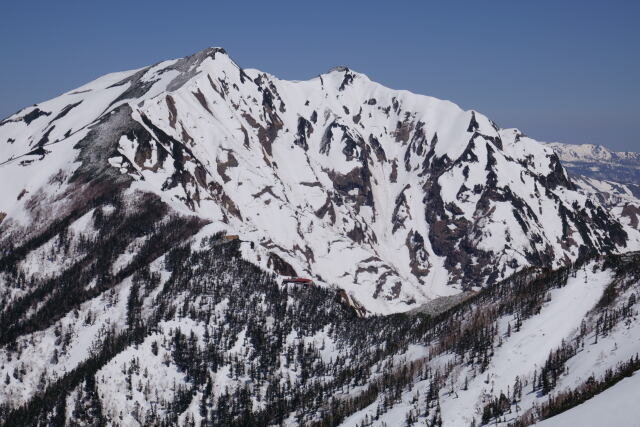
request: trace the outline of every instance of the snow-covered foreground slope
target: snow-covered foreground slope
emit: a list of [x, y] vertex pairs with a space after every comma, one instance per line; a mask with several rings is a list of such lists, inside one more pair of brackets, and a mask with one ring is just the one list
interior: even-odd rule
[[288, 82], [262, 72], [239, 68], [222, 49], [211, 48], [182, 59], [166, 61], [140, 70], [111, 74], [54, 99], [26, 108], [0, 123], [0, 217], [3, 241], [20, 242], [44, 232], [56, 220], [75, 220], [84, 206], [104, 197], [115, 184], [126, 200], [148, 192], [156, 195], [175, 212], [197, 216], [256, 245], [244, 255], [253, 262], [278, 274], [310, 277], [320, 284], [340, 287], [374, 314], [406, 311], [438, 297], [478, 288], [505, 278], [527, 266], [560, 266], [587, 254], [624, 251], [638, 247], [638, 240], [594, 199], [577, 192], [553, 151], [513, 131], [502, 131], [480, 112], [462, 110], [450, 102], [384, 87], [342, 66], [308, 81]]
[[564, 413], [537, 424], [542, 427], [558, 427], [571, 426], [594, 427], [608, 426], [625, 427], [637, 427], [640, 419], [640, 408], [637, 404], [640, 400], [640, 373], [636, 373], [633, 377], [624, 379], [615, 387], [605, 391], [588, 401]]
[[[468, 382], [468, 390], [459, 392], [457, 397], [446, 402], [443, 408], [444, 415], [443, 420], [449, 425], [469, 425], [475, 415], [474, 412], [483, 406], [485, 396], [491, 394], [491, 390], [506, 392], [508, 388], [513, 386], [516, 377], [521, 376], [522, 380], [533, 377], [533, 372], [545, 363], [550, 353], [561, 345], [563, 341], [579, 328], [586, 315], [595, 305], [601, 297], [605, 287], [611, 282], [611, 272], [606, 271], [593, 274], [582, 272], [571, 278], [563, 288], [552, 290], [549, 296], [551, 300], [542, 306], [540, 313], [523, 324], [519, 331], [512, 332], [511, 336], [495, 351], [486, 373]], [[504, 327], [504, 322], [511, 319], [505, 318], [500, 326]]]

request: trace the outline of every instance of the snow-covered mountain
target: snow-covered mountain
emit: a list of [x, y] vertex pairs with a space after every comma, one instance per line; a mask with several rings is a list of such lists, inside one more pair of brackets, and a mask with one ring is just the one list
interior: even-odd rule
[[[406, 425], [448, 426], [497, 425], [526, 426], [538, 421], [555, 423], [554, 414], [583, 421], [604, 405], [603, 397], [628, 393], [638, 378], [623, 379], [640, 368], [640, 318], [637, 305], [640, 277], [639, 235], [640, 205], [629, 186], [585, 177], [570, 178], [553, 150], [512, 129], [501, 129], [477, 111], [464, 111], [449, 102], [386, 88], [343, 66], [305, 82], [287, 82], [261, 72], [238, 67], [221, 48], [211, 48], [188, 57], [104, 77], [54, 99], [23, 109], [0, 124], [0, 426], [85, 425], [131, 426]], [[316, 285], [282, 283], [283, 276], [311, 276]], [[616, 419], [622, 427], [633, 416], [620, 410]]]
[[589, 253], [618, 252], [638, 247], [638, 233], [611, 216], [596, 200], [578, 192], [552, 150], [512, 130], [503, 131], [483, 115], [434, 98], [390, 90], [343, 66], [308, 81], [288, 82], [259, 71], [239, 68], [221, 48], [211, 48], [181, 59], [162, 62], [146, 68], [106, 76], [52, 100], [26, 108], [0, 123], [2, 197], [0, 204], [4, 242], [36, 238], [55, 222], [69, 223], [88, 212], [89, 201], [114, 195], [114, 185], [127, 201], [153, 193], [174, 212], [191, 215], [254, 244], [255, 250], [245, 246], [245, 257], [260, 266], [285, 275], [309, 276], [320, 284], [339, 287], [373, 313], [387, 313], [410, 310], [430, 300], [493, 283], [527, 266], [560, 266]]
[[627, 184], [637, 197], [640, 197], [640, 153], [632, 152], [614, 152], [600, 145], [585, 144], [581, 145], [574, 145], [559, 143], [548, 143], [547, 145], [554, 150], [572, 176], [582, 175], [590, 178]]

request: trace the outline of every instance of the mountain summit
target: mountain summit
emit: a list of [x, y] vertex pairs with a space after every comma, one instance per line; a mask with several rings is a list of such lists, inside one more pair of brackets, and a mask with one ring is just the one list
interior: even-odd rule
[[209, 48], [190, 56], [131, 71], [110, 74], [49, 101], [29, 107], [0, 122], [0, 180], [3, 184], [0, 211], [2, 239], [18, 245], [51, 235], [52, 225], [70, 224], [117, 196], [137, 210], [151, 194], [173, 215], [187, 215], [207, 224], [207, 233], [223, 231], [254, 244], [242, 246], [244, 259], [278, 274], [311, 277], [318, 285], [337, 286], [374, 314], [406, 311], [439, 297], [484, 287], [528, 266], [559, 267], [592, 253], [613, 253], [638, 247], [638, 231], [621, 223], [594, 198], [578, 192], [553, 150], [512, 130], [503, 130], [481, 113], [463, 110], [451, 102], [386, 88], [343, 66], [308, 81], [289, 82], [259, 71], [242, 69], [220, 48]]

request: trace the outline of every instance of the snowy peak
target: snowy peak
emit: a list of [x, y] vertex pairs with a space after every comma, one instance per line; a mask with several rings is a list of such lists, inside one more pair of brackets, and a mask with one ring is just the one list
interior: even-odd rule
[[451, 102], [386, 88], [343, 66], [308, 81], [289, 82], [256, 70], [243, 70], [221, 48], [209, 48], [190, 56], [123, 73], [110, 74], [69, 93], [24, 110], [0, 123], [0, 179], [8, 183], [0, 208], [5, 217], [0, 226], [12, 233], [38, 234], [29, 222], [54, 205], [61, 216], [71, 215], [82, 201], [74, 198], [80, 187], [92, 194], [109, 183], [128, 195], [151, 192], [178, 213], [195, 215], [255, 245], [243, 254], [248, 260], [277, 273], [309, 276], [321, 285], [339, 287], [371, 312], [386, 313], [410, 310], [430, 300], [496, 282], [528, 266], [559, 266], [590, 253], [622, 251], [637, 241], [596, 199], [577, 191], [553, 150], [512, 130], [502, 130], [481, 113], [463, 110]]
[[326, 74], [330, 74], [334, 72], [341, 73], [346, 73], [350, 71], [350, 70], [347, 66], [339, 65], [340, 66], [336, 66], [329, 69]]

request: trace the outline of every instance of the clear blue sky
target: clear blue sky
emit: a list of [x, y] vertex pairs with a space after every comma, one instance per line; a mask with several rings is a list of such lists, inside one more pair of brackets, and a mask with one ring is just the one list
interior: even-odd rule
[[640, 93], [640, 2], [636, 1], [386, 1], [197, 1], [81, 1], [71, 0], [49, 1], [4, 1], [0, 11], [0, 117], [5, 117], [25, 106], [45, 100], [109, 72], [141, 67], [161, 60], [183, 56], [209, 46], [223, 46], [242, 67], [260, 69], [287, 79], [308, 79], [336, 65], [346, 65], [389, 87], [450, 99], [465, 108], [483, 112], [503, 127], [517, 127], [536, 139], [574, 143], [598, 143], [620, 150], [640, 150], [640, 133], [637, 129]]

